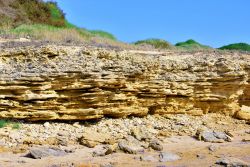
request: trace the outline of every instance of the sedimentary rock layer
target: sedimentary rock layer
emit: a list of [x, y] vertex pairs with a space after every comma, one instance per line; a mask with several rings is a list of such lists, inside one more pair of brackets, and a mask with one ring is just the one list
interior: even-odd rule
[[116, 51], [93, 48], [51, 45], [40, 47], [29, 47], [14, 49], [5, 49], [0, 51], [0, 117], [31, 120], [84, 120], [101, 118], [105, 116], [114, 117], [123, 117], [131, 115], [136, 116], [143, 116], [149, 114], [179, 114], [183, 113], [195, 115], [200, 115], [211, 112], [215, 112], [240, 117], [239, 115], [245, 114], [249, 117], [250, 95], [249, 75], [250, 73], [250, 54], [207, 51], [192, 53], [187, 53], [174, 51], [162, 52]]

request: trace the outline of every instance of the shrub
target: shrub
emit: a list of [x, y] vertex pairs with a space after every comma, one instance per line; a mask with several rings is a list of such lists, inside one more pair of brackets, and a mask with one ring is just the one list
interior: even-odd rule
[[177, 44], [174, 46], [181, 48], [190, 50], [203, 49], [208, 49], [211, 47], [204, 45], [203, 45], [199, 43], [194, 40], [191, 39], [184, 42], [175, 43]]
[[[57, 3], [53, 2], [44, 2], [41, 0], [15, 0], [7, 2], [6, 3], [4, 7], [4, 10], [6, 10], [4, 16], [10, 18], [11, 24], [15, 27], [22, 24], [46, 24], [61, 27], [66, 26], [66, 22], [65, 17], [63, 12], [57, 5]], [[4, 17], [0, 17], [0, 22], [2, 22]], [[6, 11], [12, 11], [11, 13]]]
[[158, 48], [161, 49], [168, 49], [172, 48], [172, 45], [168, 42], [164, 40], [160, 39], [152, 39], [154, 38], [151, 39], [141, 40], [134, 43], [136, 45], [143, 45], [147, 44], [145, 45], [150, 45], [158, 49]]
[[246, 43], [234, 43], [236, 44], [232, 44], [224, 46], [218, 49], [225, 50], [237, 50], [246, 51], [250, 51], [250, 45]]
[[47, 4], [49, 8], [51, 17], [51, 25], [60, 26], [65, 26], [69, 25], [66, 23], [68, 23], [65, 19], [65, 14], [63, 12], [58, 6], [56, 2], [48, 2]]

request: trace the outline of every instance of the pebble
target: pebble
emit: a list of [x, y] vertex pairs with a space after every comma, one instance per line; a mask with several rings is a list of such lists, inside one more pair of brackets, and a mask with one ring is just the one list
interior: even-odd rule
[[50, 123], [49, 122], [45, 122], [44, 125], [45, 128], [49, 128], [50, 127]]
[[214, 152], [219, 148], [216, 146], [212, 145], [208, 147], [209, 150], [213, 152]]
[[198, 154], [196, 155], [198, 159], [205, 159], [207, 157], [203, 154]]

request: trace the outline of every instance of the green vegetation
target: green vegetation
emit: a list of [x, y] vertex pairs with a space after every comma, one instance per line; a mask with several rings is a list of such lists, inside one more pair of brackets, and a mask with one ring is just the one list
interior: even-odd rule
[[15, 27], [17, 28], [7, 29], [2, 29], [2, 31], [0, 27], [0, 34], [11, 34], [20, 37], [25, 37], [29, 36], [33, 39], [37, 39], [42, 40], [56, 42], [83, 42], [87, 40], [89, 40], [94, 37], [102, 38], [110, 40], [116, 41], [116, 39], [112, 34], [102, 31], [91, 31], [81, 28], [77, 28], [77, 27], [73, 25], [66, 27], [58, 27], [50, 25], [38, 24], [24, 24], [22, 25]]
[[89, 31], [92, 35], [101, 37], [113, 40], [117, 40], [115, 36], [112, 34], [104, 31], [98, 30], [93, 30]]
[[16, 123], [12, 123], [12, 129], [20, 129], [21, 127], [21, 125], [19, 123], [15, 122]]
[[20, 123], [16, 122], [13, 122], [5, 120], [0, 120], [0, 128], [2, 128], [7, 126], [11, 126], [13, 130], [14, 129], [20, 129], [21, 126]]
[[7, 121], [5, 120], [0, 120], [0, 128], [2, 128], [6, 126], [7, 125]]
[[184, 42], [180, 42], [175, 45], [176, 47], [190, 50], [203, 49], [208, 49], [211, 47], [204, 45], [203, 45], [199, 43], [194, 40], [190, 39], [191, 40], [188, 40]]
[[158, 49], [169, 49], [173, 47], [170, 43], [164, 40], [160, 39], [152, 39], [154, 38], [151, 39], [141, 40], [134, 43], [136, 45], [150, 45]]
[[246, 43], [234, 43], [236, 44], [232, 44], [224, 46], [218, 49], [225, 50], [237, 50], [246, 51], [250, 51], [250, 45]]
[[0, 31], [3, 34], [11, 34], [20, 37], [25, 37], [29, 36], [33, 39], [37, 39], [42, 40], [56, 42], [83, 42], [91, 37], [93, 35], [86, 30], [78, 28], [56, 27], [57, 26], [55, 26], [39, 24], [34, 24], [30, 25], [26, 24], [24, 24], [14, 28]]
[[[13, 35], [19, 37], [25, 37], [29, 36], [33, 39], [43, 40], [55, 42], [83, 42], [92, 38], [99, 37], [94, 40], [102, 39], [102, 38], [110, 40], [116, 41], [115, 36], [107, 32], [103, 31], [93, 31], [87, 30], [83, 28], [79, 28], [66, 20], [63, 12], [58, 6], [56, 2], [46, 2], [39, 0], [15, 0], [11, 1], [5, 1], [3, 8], [9, 8], [14, 13], [1, 13], [1, 9], [0, 12], [0, 34], [4, 34]], [[0, 5], [0, 9], [3, 7]], [[2, 0], [0, 0], [1, 4]]]
[[12, 2], [8, 5], [15, 11], [14, 13], [14, 17], [12, 17], [14, 26], [17, 26], [21, 24], [46, 24], [61, 27], [66, 26], [66, 22], [65, 18], [64, 13], [60, 10], [55, 2], [45, 2], [38, 0], [28, 0], [30, 1], [24, 0], [14, 0], [14, 2]]

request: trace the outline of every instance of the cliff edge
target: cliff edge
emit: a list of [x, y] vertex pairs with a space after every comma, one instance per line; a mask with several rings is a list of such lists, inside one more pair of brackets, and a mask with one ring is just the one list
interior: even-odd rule
[[137, 51], [117, 51], [92, 47], [74, 46], [43, 45], [43, 46], [34, 47], [6, 48], [1, 50], [0, 55], [0, 118], [7, 118], [22, 119], [34, 121], [41, 120], [83, 120], [96, 119], [106, 117], [144, 116], [148, 114], [183, 114], [200, 115], [208, 113], [220, 113], [236, 117], [242, 119], [250, 120], [250, 90], [249, 79], [250, 69], [250, 55], [246, 53], [232, 52], [206, 51], [194, 52], [190, 53], [186, 52], [170, 51], [159, 52]]

